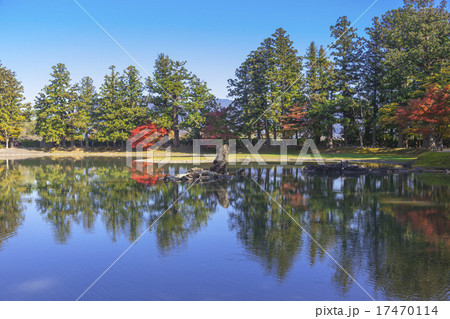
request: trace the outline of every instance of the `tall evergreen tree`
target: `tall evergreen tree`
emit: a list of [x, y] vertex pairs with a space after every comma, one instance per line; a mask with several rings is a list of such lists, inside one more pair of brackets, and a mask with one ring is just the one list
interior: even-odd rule
[[309, 120], [309, 134], [315, 139], [316, 143], [320, 143], [320, 136], [327, 136], [327, 147], [333, 147], [333, 126], [337, 120], [335, 116], [336, 110], [336, 101], [334, 97], [334, 72], [333, 63], [327, 59], [325, 49], [321, 45], [318, 51], [313, 41], [308, 48], [305, 58], [306, 80], [307, 85], [306, 90], [309, 98], [307, 103], [308, 107], [307, 109]]
[[277, 130], [279, 129], [280, 117], [288, 112], [291, 107], [296, 103], [303, 102], [302, 95], [302, 90], [304, 85], [304, 81], [302, 71], [302, 63], [297, 51], [293, 46], [293, 42], [282, 28], [278, 28], [273, 35], [262, 43], [262, 50], [266, 51], [267, 72], [266, 77], [268, 82], [270, 98], [269, 102], [271, 105], [269, 113], [272, 126], [274, 140], [277, 138]]
[[121, 105], [119, 117], [121, 120], [116, 123], [117, 125], [115, 129], [118, 133], [118, 139], [122, 142], [128, 139], [131, 131], [140, 125], [144, 124], [149, 119], [149, 109], [143, 95], [144, 87], [138, 70], [134, 66], [130, 66], [125, 69], [123, 74], [120, 79], [120, 92]]
[[248, 125], [254, 118], [253, 109], [249, 107], [250, 105], [251, 83], [250, 66], [247, 59], [235, 70], [235, 79], [229, 79], [227, 88], [228, 90], [228, 97], [235, 98], [228, 108], [229, 116], [232, 121], [234, 128], [234, 130], [243, 134], [250, 139], [255, 132], [254, 126]]
[[235, 72], [236, 78], [228, 81], [229, 96], [235, 99], [233, 107], [241, 107], [241, 118], [238, 122], [243, 123], [244, 127], [243, 133], [249, 136], [256, 131], [257, 136], [259, 139], [263, 128], [268, 142], [270, 141], [270, 129], [273, 133], [273, 137], [277, 138], [277, 133], [280, 129], [280, 119], [297, 103], [302, 102], [301, 93], [303, 84], [301, 59], [284, 29], [279, 28], [271, 37], [265, 39], [258, 48], [250, 53], [245, 61]]
[[[385, 12], [380, 21], [382, 33], [382, 43], [386, 53], [385, 64], [387, 69], [386, 84], [389, 90], [389, 102], [405, 108], [411, 98], [420, 98], [425, 95], [424, 84], [433, 73], [437, 73], [449, 63], [450, 49], [450, 25], [449, 21], [450, 15], [446, 8], [446, 1], [442, 1], [436, 8], [433, 0], [404, 0], [403, 7]], [[433, 139], [431, 135], [424, 135], [426, 147], [433, 147]], [[401, 132], [399, 132], [399, 146], [403, 146]]]
[[10, 140], [19, 136], [22, 130], [22, 125], [25, 120], [28, 106], [24, 103], [23, 87], [16, 77], [15, 73], [4, 66], [0, 62], [0, 138], [5, 141], [6, 148], [9, 148]]
[[343, 126], [344, 145], [348, 145], [351, 137], [356, 136], [357, 133], [355, 125], [355, 109], [358, 105], [355, 99], [356, 91], [356, 87], [360, 78], [361, 66], [362, 44], [361, 38], [356, 34], [356, 29], [352, 27], [346, 16], [343, 16], [338, 19], [336, 24], [330, 27], [331, 32], [331, 36], [335, 38], [332, 54], [336, 70], [335, 87], [336, 93], [342, 96], [340, 108], [341, 118], [341, 122]]
[[71, 116], [76, 96], [75, 90], [70, 83], [70, 74], [65, 65], [61, 63], [52, 67], [53, 72], [51, 74], [50, 84], [46, 85], [36, 99], [35, 105], [37, 121], [36, 122], [36, 132], [43, 137], [45, 142], [55, 142], [64, 146], [66, 141], [70, 134]]
[[181, 124], [182, 129], [189, 131], [191, 137], [196, 138], [200, 138], [202, 128], [207, 124], [207, 115], [219, 106], [214, 95], [210, 93], [210, 89], [207, 87], [207, 83], [198, 78], [196, 75], [192, 74], [191, 76], [189, 88], [189, 99], [184, 104], [187, 115], [183, 120]]
[[180, 146], [180, 128], [190, 129], [192, 135], [198, 135], [201, 128], [205, 121], [205, 117], [208, 110], [215, 100], [204, 82], [185, 68], [186, 61], [181, 62], [172, 60], [166, 54], [160, 54], [155, 62], [155, 70], [152, 78], [147, 78], [146, 82], [146, 86], [150, 94], [149, 100], [152, 105], [151, 112], [157, 123], [162, 127], [174, 130], [174, 147]]
[[84, 141], [85, 143], [85, 147], [88, 147], [89, 137], [90, 133], [93, 131], [94, 111], [96, 106], [98, 102], [98, 97], [92, 78], [88, 76], [82, 78], [80, 82], [76, 86], [77, 98], [75, 102], [74, 115], [72, 125], [74, 131], [73, 133], [75, 140]]
[[121, 118], [117, 118], [122, 106], [122, 102], [120, 98], [120, 77], [119, 72], [116, 71], [116, 67], [113, 65], [108, 68], [112, 71], [109, 75], [105, 75], [103, 84], [101, 85], [99, 97], [100, 97], [99, 103], [94, 112], [95, 117], [94, 121], [95, 133], [95, 139], [101, 142], [106, 142], [108, 146], [110, 142], [115, 142], [119, 136], [113, 132], [118, 125], [114, 124]]
[[383, 46], [383, 31], [378, 17], [375, 17], [372, 21], [372, 26], [366, 29], [369, 38], [364, 40], [365, 47], [365, 51], [363, 55], [363, 74], [361, 80], [362, 90], [362, 94], [366, 100], [370, 103], [370, 120], [372, 143], [373, 147], [377, 145], [377, 128], [378, 110], [386, 100], [387, 89], [385, 83], [386, 74], [385, 59], [385, 50]]

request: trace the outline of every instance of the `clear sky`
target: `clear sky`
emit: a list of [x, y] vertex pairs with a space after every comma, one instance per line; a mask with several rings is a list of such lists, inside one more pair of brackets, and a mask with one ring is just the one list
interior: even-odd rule
[[[244, 0], [212, 1], [180, 0], [151, 1], [76, 0], [151, 74], [157, 53], [166, 53], [173, 59], [188, 61], [187, 68], [207, 82], [213, 93], [219, 98], [226, 98], [227, 79], [234, 76], [234, 71], [250, 51], [258, 47], [259, 43], [281, 26], [287, 31], [300, 54], [304, 54], [306, 48], [311, 41], [326, 45], [332, 42], [329, 27], [334, 24], [339, 16], [346, 15], [353, 22], [376, 0], [304, 0], [248, 1]], [[16, 72], [18, 79], [23, 83], [27, 100], [31, 101], [48, 81], [52, 65], [61, 62], [66, 64], [74, 82], [86, 75], [93, 77], [96, 87], [100, 86], [109, 66], [115, 64], [120, 72], [128, 65], [137, 65], [71, 0], [0, 0], [0, 60], [2, 64]], [[403, 0], [380, 0], [354, 25], [362, 35], [374, 16], [379, 16], [388, 10], [402, 6]], [[143, 77], [147, 77], [144, 71], [140, 70]]]

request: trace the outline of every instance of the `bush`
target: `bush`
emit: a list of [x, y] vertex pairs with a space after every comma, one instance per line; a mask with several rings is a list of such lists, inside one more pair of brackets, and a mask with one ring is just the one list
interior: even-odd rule
[[40, 146], [40, 141], [36, 140], [21, 140], [19, 143], [20, 147], [35, 148], [39, 148]]

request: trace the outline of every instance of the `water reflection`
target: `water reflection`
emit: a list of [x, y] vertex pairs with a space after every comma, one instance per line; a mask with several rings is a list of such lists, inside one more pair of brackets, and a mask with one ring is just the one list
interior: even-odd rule
[[30, 185], [24, 183], [24, 173], [17, 167], [11, 170], [9, 160], [7, 164], [5, 161], [1, 167], [0, 165], [0, 250], [4, 249], [7, 239], [15, 235], [19, 226], [21, 225], [24, 219], [23, 210], [23, 195], [30, 193]]
[[[81, 225], [87, 232], [95, 232], [100, 221], [113, 241], [124, 235], [131, 242], [153, 223], [152, 231], [156, 236], [156, 245], [162, 255], [170, 255], [174, 249], [183, 248], [190, 238], [208, 226], [209, 219], [220, 209], [226, 209], [229, 228], [235, 235], [250, 258], [257, 261], [269, 276], [275, 277], [281, 284], [286, 281], [299, 258], [306, 258], [311, 267], [329, 259], [321, 248], [308, 237], [302, 229], [265, 194], [253, 180], [248, 178], [224, 183], [198, 184], [192, 185], [156, 182], [155, 175], [140, 173], [125, 166], [125, 159], [110, 160], [90, 158], [81, 160], [28, 160], [0, 167], [0, 249], [5, 248], [7, 239], [15, 235], [24, 219], [24, 199], [32, 195], [36, 209], [53, 229], [55, 241], [61, 245], [70, 241], [73, 225]], [[384, 299], [449, 299], [448, 271], [450, 246], [449, 211], [450, 182], [448, 176], [427, 174], [349, 177], [307, 176], [297, 167], [267, 167], [263, 168], [248, 168], [247, 172], [314, 238], [352, 275], [367, 273], [372, 290]], [[344, 295], [355, 285], [347, 274], [331, 261], [330, 283]], [[188, 169], [182, 166], [174, 166], [157, 172], [159, 177], [169, 172], [173, 174]]]

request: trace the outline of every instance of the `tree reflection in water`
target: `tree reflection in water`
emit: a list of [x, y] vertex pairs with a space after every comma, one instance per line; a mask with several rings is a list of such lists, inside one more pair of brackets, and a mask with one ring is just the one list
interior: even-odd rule
[[23, 213], [23, 209], [24, 195], [31, 193], [31, 184], [26, 182], [24, 173], [19, 166], [9, 161], [0, 161], [0, 250], [4, 249], [7, 239], [15, 235], [18, 229], [22, 224], [25, 217]]
[[[38, 210], [53, 229], [56, 242], [65, 244], [70, 238], [73, 224], [80, 225], [87, 231], [93, 231], [96, 224], [102, 222], [114, 242], [118, 236], [126, 236], [131, 243], [163, 213], [167, 211], [152, 228], [156, 236], [157, 246], [162, 255], [169, 255], [173, 249], [185, 246], [189, 238], [206, 227], [211, 216], [221, 207], [228, 213], [229, 229], [234, 232], [251, 258], [257, 260], [269, 275], [275, 277], [281, 283], [287, 279], [298, 257], [307, 258], [311, 267], [320, 262], [329, 262], [328, 257], [259, 187], [252, 179], [246, 178], [223, 183], [196, 184], [188, 189], [186, 184], [156, 182], [155, 175], [142, 175], [125, 166], [125, 159], [111, 160], [89, 158], [81, 160], [30, 160], [0, 168], [0, 248], [5, 245], [5, 240], [14, 235], [24, 219], [23, 208], [24, 195], [36, 191], [35, 202]], [[299, 167], [275, 167], [247, 168], [248, 173], [352, 275], [367, 273], [374, 290], [387, 299], [447, 299], [449, 294], [448, 270], [449, 254], [449, 210], [450, 182], [448, 176], [425, 174], [347, 177], [312, 176], [303, 174]], [[354, 284], [345, 272], [332, 263], [334, 269], [329, 278], [344, 295]], [[158, 171], [159, 177], [169, 172], [173, 174], [187, 170], [182, 166], [174, 166]]]

